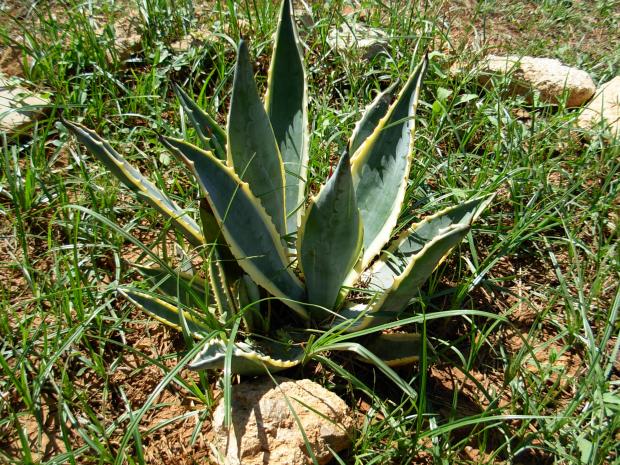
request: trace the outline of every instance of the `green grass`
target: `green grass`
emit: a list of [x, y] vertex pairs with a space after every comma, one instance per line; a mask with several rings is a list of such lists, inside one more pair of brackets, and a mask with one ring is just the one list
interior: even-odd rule
[[[417, 58], [411, 55], [417, 41], [435, 52], [420, 107], [412, 183], [400, 226], [478, 193], [499, 192], [471, 237], [436, 272], [407, 323], [429, 336], [425, 362], [397, 372], [417, 395], [407, 395], [383, 375], [349, 357], [323, 357], [287, 375], [312, 377], [345, 398], [362, 421], [349, 450], [340, 454], [342, 463], [616, 463], [620, 416], [618, 219], [620, 212], [620, 146], [596, 131], [584, 140], [575, 129], [576, 111], [532, 105], [502, 95], [502, 81], [484, 91], [470, 76], [450, 77], [446, 71], [453, 61], [473, 60], [482, 53], [463, 46], [454, 27], [468, 29], [445, 16], [450, 3], [434, 4], [363, 2], [366, 22], [384, 27], [391, 36], [389, 52], [368, 61], [331, 52], [325, 40], [330, 29], [352, 19], [339, 14], [341, 2], [313, 5], [315, 25], [304, 32], [311, 101], [311, 177], [317, 184], [324, 179], [362, 110], [377, 90], [408, 75]], [[137, 52], [124, 60], [114, 49], [114, 30], [105, 24], [137, 3], [115, 1], [81, 2], [70, 0], [55, 17], [43, 1], [20, 19], [4, 12], [0, 36], [22, 50], [25, 78], [54, 97], [48, 115], [18, 137], [2, 137], [0, 152], [0, 463], [157, 463], [168, 443], [162, 438], [179, 428], [189, 428], [187, 451], [208, 428], [208, 414], [220, 389], [215, 374], [189, 375], [183, 366], [198, 348], [187, 351], [181, 337], [156, 327], [115, 294], [115, 287], [132, 279], [124, 260], [144, 261], [152, 247], [165, 256], [177, 255], [170, 226], [138, 202], [72, 139], [58, 121], [59, 114], [97, 130], [151, 179], [181, 204], [196, 207], [197, 189], [157, 142], [157, 132], [196, 140], [196, 134], [183, 122], [170, 85], [178, 82], [223, 121], [229, 101], [235, 43], [240, 33], [249, 38], [264, 77], [278, 7], [266, 0], [240, 1], [233, 15], [226, 1], [211, 2], [212, 13], [190, 0], [147, 0], [137, 19], [145, 31]], [[614, 2], [597, 1], [591, 9], [583, 2], [485, 2], [471, 12], [471, 26], [482, 37], [498, 37], [505, 51], [556, 57], [589, 71], [599, 83], [619, 74], [620, 52], [611, 37], [620, 11]], [[168, 46], [196, 26], [195, 13], [221, 40], [204, 48], [176, 54]], [[206, 451], [198, 450], [167, 460], [200, 461]], [[498, 316], [493, 318], [458, 310], [479, 310]], [[499, 34], [517, 24], [509, 41]], [[526, 108], [528, 119], [517, 118], [516, 110]]]

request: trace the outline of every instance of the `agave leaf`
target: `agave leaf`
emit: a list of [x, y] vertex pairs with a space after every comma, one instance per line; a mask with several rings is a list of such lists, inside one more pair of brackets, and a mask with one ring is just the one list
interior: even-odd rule
[[394, 313], [378, 311], [373, 311], [372, 306], [367, 303], [345, 303], [344, 307], [338, 310], [338, 314], [331, 323], [327, 325], [327, 328], [335, 328], [340, 329], [345, 333], [355, 333], [363, 329], [378, 326], [393, 321], [395, 317]]
[[[207, 245], [211, 246], [211, 259], [217, 260], [221, 265], [230, 283], [233, 282], [239, 278], [243, 273], [232, 253], [222, 234], [219, 224], [207, 200], [203, 198], [200, 201], [200, 215], [203, 233]], [[173, 151], [176, 156], [180, 155], [178, 151]], [[187, 160], [182, 158], [184, 163]]]
[[413, 399], [417, 399], [417, 394], [413, 388], [405, 381], [390, 367], [379, 357], [378, 357], [364, 346], [356, 342], [348, 341], [342, 342], [320, 345], [317, 350], [310, 349], [310, 356], [315, 356], [317, 352], [334, 351], [345, 351], [352, 352], [356, 357], [376, 366], [380, 370], [409, 396]]
[[361, 268], [365, 268], [388, 241], [395, 226], [403, 203], [411, 164], [413, 145], [414, 118], [423, 77], [427, 64], [427, 57], [418, 66], [385, 116], [380, 120], [372, 134], [366, 138], [355, 154], [352, 160], [352, 170], [357, 198], [357, 203], [361, 213], [364, 226], [364, 251]]
[[421, 287], [439, 264], [462, 239], [466, 236], [470, 229], [469, 224], [458, 224], [449, 227], [423, 247], [418, 253], [413, 256], [401, 274], [395, 278], [391, 287], [374, 302], [373, 309], [398, 313], [405, 309], [411, 299], [417, 295]]
[[[208, 298], [207, 292], [209, 288], [205, 281], [198, 277], [187, 273], [177, 272], [172, 274], [167, 270], [158, 266], [146, 266], [134, 264], [133, 266], [155, 286], [160, 291], [169, 296], [173, 297], [179, 302], [188, 307], [194, 307], [206, 304], [213, 301]], [[195, 304], [200, 301], [199, 305]]]
[[249, 332], [253, 332], [262, 331], [266, 333], [268, 331], [268, 327], [266, 327], [264, 319], [260, 312], [260, 300], [261, 298], [258, 286], [254, 283], [248, 275], [244, 275], [238, 280], [237, 287], [239, 307], [243, 312], [243, 317], [246, 328]]
[[226, 133], [210, 115], [199, 107], [180, 86], [175, 85], [174, 89], [179, 101], [188, 117], [192, 125], [197, 132], [202, 141], [210, 148], [219, 159], [226, 160]]
[[170, 326], [181, 332], [183, 323], [194, 338], [202, 338], [213, 330], [207, 324], [194, 315], [187, 311], [183, 311], [181, 316], [178, 308], [163, 300], [138, 290], [129, 288], [125, 288], [118, 290], [122, 295], [143, 311], [163, 323]]
[[447, 208], [431, 216], [427, 217], [422, 221], [411, 226], [401, 234], [381, 256], [369, 271], [370, 279], [368, 287], [372, 290], [383, 290], [391, 288], [396, 278], [403, 273], [413, 256], [417, 253], [443, 230], [450, 226], [457, 224], [464, 225], [471, 225], [490, 202], [494, 196], [488, 196], [470, 200], [456, 206]]
[[[207, 266], [207, 272], [215, 300], [219, 311], [218, 316], [223, 323], [236, 313], [236, 303], [231, 292], [231, 283], [243, 274], [224, 239], [220, 226], [207, 200], [203, 198], [200, 202], [200, 216], [205, 239], [210, 248]], [[179, 158], [179, 151], [172, 151]], [[183, 162], [187, 161], [180, 157]]]
[[140, 199], [148, 203], [171, 220], [175, 228], [182, 233], [191, 244], [196, 247], [200, 246], [204, 243], [204, 239], [196, 222], [181, 208], [158, 189], [136, 169], [132, 166], [102, 138], [93, 131], [79, 124], [63, 120], [63, 123], [91, 153], [98, 159], [127, 187], [136, 193]]
[[228, 123], [228, 163], [243, 181], [247, 182], [252, 193], [259, 199], [280, 235], [286, 235], [285, 187], [284, 172], [281, 157], [271, 124], [259, 96], [254, 79], [247, 43], [242, 40], [239, 45]]
[[[384, 291], [377, 292], [372, 300], [365, 304], [358, 304], [346, 307], [341, 310], [330, 326], [341, 326], [344, 332], [351, 333], [393, 321], [407, 306], [411, 300], [418, 294], [419, 290], [438, 265], [465, 236], [470, 228], [468, 224], [455, 224], [442, 231], [415, 254], [409, 257], [408, 263], [402, 272], [392, 280], [392, 285]], [[352, 322], [349, 324], [342, 324], [348, 321]]]
[[376, 97], [370, 105], [366, 108], [362, 117], [356, 125], [349, 141], [349, 152], [352, 157], [363, 143], [374, 131], [382, 118], [384, 118], [388, 110], [394, 94], [396, 82], [387, 89]]
[[268, 76], [268, 85], [265, 100], [265, 105], [282, 158], [285, 172], [285, 192], [287, 223], [287, 229], [289, 233], [296, 231], [300, 222], [303, 203], [305, 199], [305, 188], [307, 175], [309, 142], [307, 104], [307, 80], [296, 27], [292, 13], [291, 0], [284, 0], [282, 4], [276, 39]]
[[[305, 277], [309, 303], [332, 310], [344, 280], [359, 258], [363, 240], [363, 228], [356, 202], [351, 173], [349, 153], [345, 150], [333, 175], [323, 187], [317, 197], [312, 199], [304, 217], [298, 236], [298, 251], [301, 267]], [[327, 312], [315, 307], [308, 309], [318, 317], [325, 317]]]
[[[219, 224], [216, 219], [211, 208], [211, 207], [206, 199], [202, 198], [200, 201], [200, 215], [204, 239], [207, 245], [221, 245], [224, 241]], [[181, 154], [176, 150], [172, 152], [176, 156]], [[185, 159], [181, 157], [181, 161], [185, 163]]]
[[364, 342], [364, 346], [371, 352], [384, 361], [388, 366], [393, 367], [405, 365], [418, 361], [421, 353], [421, 335], [414, 333], [384, 333], [375, 336]]
[[237, 309], [235, 301], [231, 292], [231, 288], [222, 264], [217, 258], [217, 252], [215, 252], [208, 262], [208, 273], [209, 279], [215, 300], [220, 311], [221, 321], [225, 322], [235, 314]]
[[[231, 366], [231, 371], [236, 374], [247, 375], [258, 375], [263, 374], [267, 371], [274, 373], [300, 364], [304, 356], [304, 350], [298, 346], [278, 343], [273, 341], [262, 341], [251, 345], [241, 342], [235, 343], [232, 353]], [[223, 369], [226, 356], [227, 346], [223, 341], [216, 339], [207, 343], [203, 349], [188, 366], [192, 370], [202, 370]]]
[[307, 312], [298, 302], [305, 301], [305, 290], [303, 285], [288, 267], [285, 252], [276, 230], [265, 210], [249, 188], [236, 174], [233, 169], [223, 164], [211, 154], [181, 140], [168, 138], [162, 140], [171, 151], [178, 151], [177, 155], [185, 157], [187, 163], [194, 171], [199, 182], [205, 193], [231, 252], [237, 260], [240, 267], [259, 285], [284, 302], [304, 319], [308, 318]]

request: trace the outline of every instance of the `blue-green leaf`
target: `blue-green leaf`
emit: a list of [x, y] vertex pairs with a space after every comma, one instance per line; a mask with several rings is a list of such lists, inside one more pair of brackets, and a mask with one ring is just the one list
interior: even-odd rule
[[[259, 375], [264, 374], [268, 371], [274, 373], [300, 364], [304, 356], [304, 352], [301, 347], [289, 344], [284, 344], [272, 341], [262, 341], [250, 344], [242, 342], [235, 343], [233, 348], [231, 362], [231, 371], [236, 374], [247, 375]], [[204, 348], [188, 366], [192, 370], [204, 370], [223, 369], [226, 357], [227, 346], [222, 340], [212, 340], [207, 343]]]
[[309, 143], [307, 105], [307, 81], [296, 27], [292, 13], [291, 0], [283, 0], [268, 78], [268, 86], [265, 98], [265, 105], [282, 158], [285, 172], [287, 228], [288, 233], [296, 231], [300, 221], [304, 203], [307, 172]]
[[243, 311], [243, 318], [247, 331], [252, 332], [259, 332], [268, 333], [268, 322], [263, 317], [260, 312], [261, 302], [260, 292], [257, 286], [248, 275], [244, 275], [237, 281], [237, 292], [240, 310]]
[[397, 84], [393, 84], [387, 89], [378, 95], [373, 101], [365, 110], [363, 115], [356, 125], [349, 142], [349, 152], [352, 157], [355, 153], [364, 142], [374, 131], [382, 118], [384, 118], [388, 110], [394, 95], [394, 89]]
[[406, 266], [401, 273], [391, 280], [391, 286], [383, 290], [376, 290], [375, 294], [368, 303], [348, 306], [340, 310], [338, 317], [333, 320], [331, 327], [338, 326], [345, 332], [350, 333], [394, 321], [399, 315], [419, 293], [421, 287], [440, 263], [450, 252], [466, 235], [470, 228], [469, 224], [455, 224], [441, 231], [420, 250], [415, 254], [410, 256]]
[[164, 300], [139, 290], [128, 288], [123, 288], [118, 291], [144, 312], [152, 316], [161, 322], [181, 332], [183, 326], [185, 326], [193, 337], [197, 338], [201, 338], [213, 330], [203, 321], [197, 316], [187, 311], [183, 311], [181, 316], [178, 308], [169, 303]]
[[206, 305], [213, 302], [212, 298], [208, 298], [209, 287], [205, 281], [196, 276], [181, 272], [176, 272], [172, 273], [168, 270], [158, 266], [146, 266], [133, 264], [133, 266], [155, 286], [160, 291], [169, 296], [175, 298], [175, 300], [188, 307], [197, 307], [201, 305]]
[[257, 90], [247, 44], [243, 39], [239, 45], [228, 123], [228, 163], [242, 180], [247, 182], [252, 193], [259, 199], [280, 235], [286, 235], [285, 191], [284, 171], [280, 153], [271, 124]]
[[179, 101], [188, 117], [192, 125], [197, 132], [202, 141], [210, 148], [219, 159], [226, 160], [226, 133], [209, 114], [200, 108], [184, 91], [181, 87], [175, 85], [174, 89]]
[[231, 292], [231, 286], [229, 282], [222, 263], [218, 259], [216, 250], [209, 259], [207, 269], [213, 295], [217, 304], [222, 321], [225, 321], [231, 318], [237, 311], [236, 303]]
[[372, 336], [363, 343], [365, 347], [391, 367], [406, 365], [418, 361], [420, 356], [422, 345], [421, 335], [414, 333], [383, 333], [375, 336]]
[[199, 182], [205, 193], [231, 252], [237, 260], [241, 268], [260, 286], [283, 301], [303, 318], [308, 318], [307, 312], [299, 302], [304, 302], [306, 297], [304, 286], [288, 266], [286, 254], [276, 230], [265, 210], [246, 184], [236, 174], [233, 169], [220, 162], [210, 152], [206, 152], [182, 140], [165, 138], [164, 142], [171, 151], [177, 151], [179, 155], [185, 157], [187, 163], [194, 171]]
[[90, 153], [98, 159], [127, 187], [136, 193], [140, 199], [145, 201], [172, 221], [175, 228], [182, 233], [191, 244], [196, 247], [200, 246], [204, 243], [204, 239], [196, 222], [181, 208], [158, 189], [136, 169], [129, 164], [121, 155], [112, 148], [110, 144], [94, 132], [79, 124], [63, 120], [63, 124], [76, 136], [78, 140], [86, 146]]
[[395, 278], [391, 287], [385, 290], [372, 305], [375, 311], [393, 312], [397, 314], [406, 308], [412, 298], [418, 295], [420, 289], [435, 269], [458, 243], [466, 236], [470, 229], [469, 223], [450, 226], [429, 242], [417, 253], [413, 255], [400, 275]]
[[[206, 243], [210, 247], [209, 251], [210, 259], [216, 260], [221, 264], [229, 282], [233, 282], [241, 276], [243, 272], [239, 266], [223, 236], [218, 222], [207, 200], [203, 198], [200, 201], [200, 215], [203, 233]], [[173, 151], [174, 155], [179, 155], [179, 151]], [[187, 161], [182, 158], [183, 162]]]
[[[309, 303], [332, 310], [344, 280], [358, 260], [361, 251], [363, 236], [363, 228], [356, 202], [351, 173], [349, 153], [345, 151], [333, 175], [323, 187], [316, 198], [313, 198], [308, 207], [298, 235], [298, 253], [302, 270], [305, 277]], [[326, 316], [326, 312], [318, 308], [309, 307], [309, 311], [317, 316]]]
[[358, 203], [364, 226], [364, 252], [361, 269], [365, 268], [380, 251], [389, 239], [398, 219], [404, 198], [411, 164], [413, 145], [414, 118], [423, 77], [427, 66], [426, 57], [418, 66], [400, 93], [397, 99], [390, 107], [385, 117], [380, 120], [372, 134], [366, 138], [355, 154], [352, 160], [352, 169]]
[[445, 209], [431, 216], [425, 218], [419, 223], [412, 225], [399, 236], [382, 255], [369, 271], [369, 289], [382, 291], [391, 288], [396, 278], [402, 274], [411, 260], [425, 245], [438, 236], [441, 231], [453, 225], [471, 225], [492, 199], [492, 195], [467, 201], [459, 205]]

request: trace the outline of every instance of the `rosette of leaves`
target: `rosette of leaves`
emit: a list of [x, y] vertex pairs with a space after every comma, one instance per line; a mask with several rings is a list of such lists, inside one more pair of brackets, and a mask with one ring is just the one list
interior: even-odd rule
[[335, 169], [318, 193], [307, 200], [309, 142], [306, 76], [290, 0], [283, 1], [264, 100], [258, 94], [246, 41], [239, 43], [227, 128], [223, 129], [180, 88], [176, 88], [180, 103], [201, 140], [200, 147], [179, 139], [161, 137], [168, 150], [192, 170], [203, 194], [199, 221], [165, 195], [96, 133], [78, 124], [65, 122], [66, 126], [103, 164], [140, 198], [162, 213], [193, 247], [201, 249], [206, 257], [204, 273], [180, 273], [168, 266], [137, 267], [158, 294], [134, 287], [122, 287], [121, 292], [134, 304], [152, 316], [199, 339], [208, 339], [189, 367], [196, 369], [225, 368], [240, 374], [273, 372], [297, 365], [308, 356], [309, 343], [322, 331], [354, 335], [342, 343], [328, 345], [329, 350], [351, 350], [368, 361], [391, 366], [416, 361], [420, 352], [420, 337], [416, 334], [381, 332], [385, 324], [396, 321], [417, 297], [423, 284], [442, 260], [468, 234], [471, 224], [490, 200], [478, 197], [437, 213], [393, 236], [404, 201], [412, 162], [416, 107], [427, 63], [426, 56], [396, 96], [391, 88], [378, 96], [365, 111]]

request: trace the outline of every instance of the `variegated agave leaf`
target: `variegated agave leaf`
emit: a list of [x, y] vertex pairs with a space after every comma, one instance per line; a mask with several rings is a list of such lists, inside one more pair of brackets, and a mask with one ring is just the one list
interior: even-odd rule
[[156, 289], [165, 294], [172, 297], [181, 304], [188, 307], [197, 307], [213, 304], [213, 297], [209, 296], [209, 286], [204, 280], [196, 276], [174, 270], [165, 269], [159, 266], [147, 266], [132, 264], [136, 269], [151, 282]]
[[260, 291], [258, 287], [248, 275], [244, 275], [238, 280], [237, 287], [237, 299], [239, 303], [239, 307], [246, 329], [251, 333], [261, 333], [266, 334], [269, 330], [269, 321], [261, 314]]
[[210, 148], [217, 157], [222, 160], [226, 160], [226, 148], [227, 142], [226, 137], [226, 133], [209, 114], [199, 107], [179, 86], [175, 86], [174, 89], [180, 103], [194, 128], [205, 145]]
[[[304, 350], [296, 345], [279, 343], [272, 341], [262, 341], [250, 344], [242, 342], [235, 343], [231, 354], [231, 370], [235, 373], [245, 375], [257, 375], [264, 374], [268, 371], [273, 373], [299, 365], [304, 358]], [[226, 360], [227, 346], [223, 341], [217, 339], [207, 342], [202, 351], [197, 354], [193, 361], [189, 364], [189, 368], [194, 370], [215, 369], [223, 369]]]
[[[345, 329], [349, 332], [358, 331], [365, 328], [385, 323], [394, 320], [408, 305], [411, 300], [417, 296], [422, 286], [438, 265], [457, 244], [466, 236], [470, 228], [469, 224], [457, 224], [440, 231], [437, 236], [424, 245], [418, 252], [410, 256], [406, 266], [399, 275], [394, 278], [391, 286], [377, 293], [367, 306], [359, 306], [344, 308], [340, 313], [340, 319], [335, 319], [334, 324], [339, 324], [341, 318], [355, 320], [357, 322]], [[374, 314], [381, 311], [381, 316]]]
[[358, 205], [361, 213], [364, 226], [364, 251], [361, 268], [365, 268], [380, 251], [389, 239], [398, 219], [405, 195], [413, 151], [414, 118], [423, 77], [429, 60], [425, 57], [424, 61], [419, 65], [383, 118], [379, 122], [370, 136], [366, 138], [355, 154], [352, 160], [352, 169]]
[[422, 344], [421, 335], [414, 333], [384, 333], [372, 336], [363, 343], [365, 347], [389, 366], [394, 367], [406, 365], [418, 361], [421, 353]]
[[250, 190], [248, 185], [242, 181], [230, 167], [224, 165], [211, 154], [181, 140], [166, 138], [165, 143], [171, 151], [177, 151], [187, 159], [187, 163], [193, 168], [196, 176], [211, 206], [226, 241], [241, 268], [259, 285], [284, 302], [305, 320], [309, 315], [300, 302], [305, 302], [306, 296], [305, 288], [289, 267], [285, 252], [276, 229], [259, 201]]
[[454, 225], [463, 225], [468, 226], [472, 224], [493, 198], [492, 196], [473, 199], [456, 206], [447, 208], [431, 216], [425, 218], [419, 223], [412, 225], [399, 236], [367, 272], [369, 279], [369, 289], [376, 291], [383, 291], [392, 287], [397, 277], [403, 273], [415, 255], [434, 239], [438, 237], [441, 232]]
[[265, 105], [281, 155], [284, 166], [286, 186], [285, 195], [288, 233], [295, 232], [299, 225], [304, 203], [308, 161], [309, 136], [308, 132], [307, 95], [307, 83], [306, 74], [301, 55], [299, 40], [290, 0], [283, 0], [272, 59], [269, 71], [267, 92], [265, 98]]
[[249, 55], [248, 47], [246, 41], [241, 41], [239, 45], [227, 131], [228, 166], [233, 167], [238, 177], [248, 184], [251, 191], [259, 200], [266, 211], [280, 236], [286, 235], [285, 183], [283, 166], [279, 148], [271, 124], [257, 90]]
[[374, 131], [389, 109], [391, 103], [394, 96], [394, 92], [397, 83], [394, 83], [387, 89], [378, 95], [365, 110], [362, 117], [356, 125], [349, 141], [348, 149], [351, 156], [353, 156], [364, 142]]
[[362, 249], [363, 231], [360, 215], [356, 202], [349, 160], [349, 154], [345, 151], [333, 175], [320, 191], [316, 198], [312, 199], [306, 211], [298, 237], [298, 252], [301, 268], [304, 274], [308, 295], [308, 301], [314, 305], [308, 309], [319, 321], [329, 314], [319, 307], [331, 310], [334, 306], [343, 282], [359, 258]]
[[209, 280], [212, 289], [213, 295], [221, 316], [221, 321], [225, 322], [229, 320], [237, 313], [238, 307], [237, 302], [233, 296], [232, 285], [224, 270], [222, 262], [218, 258], [216, 251], [207, 264]]
[[[200, 202], [200, 217], [207, 248], [208, 248], [211, 258], [219, 262], [230, 280], [234, 281], [243, 275], [243, 271], [238, 264], [223, 236], [218, 222], [207, 200], [204, 197]], [[173, 151], [174, 154], [178, 155], [179, 151]]]
[[[185, 310], [180, 312], [179, 308], [162, 299], [140, 290], [131, 288], [123, 288], [118, 291], [141, 310], [163, 323], [179, 331], [185, 331], [193, 337], [199, 339], [212, 332], [215, 327], [213, 322], [207, 322], [207, 316]], [[216, 309], [211, 309], [214, 313]]]
[[88, 148], [89, 152], [95, 156], [127, 187], [136, 193], [140, 199], [145, 201], [161, 213], [171, 220], [176, 229], [180, 231], [193, 246], [200, 246], [205, 242], [197, 223], [181, 208], [158, 189], [136, 169], [132, 166], [106, 141], [93, 131], [79, 124], [63, 120], [63, 124]]

